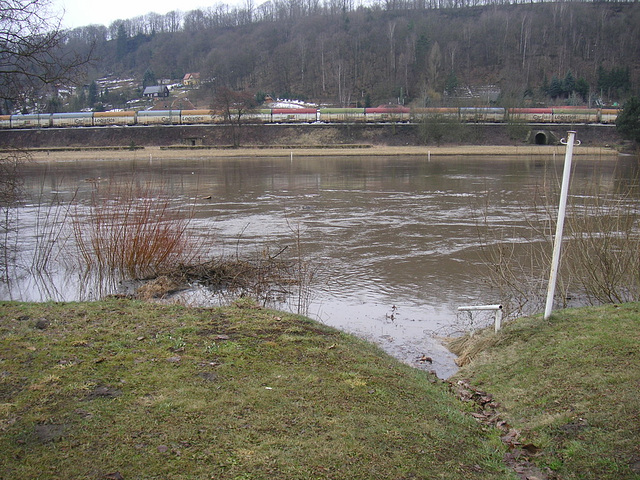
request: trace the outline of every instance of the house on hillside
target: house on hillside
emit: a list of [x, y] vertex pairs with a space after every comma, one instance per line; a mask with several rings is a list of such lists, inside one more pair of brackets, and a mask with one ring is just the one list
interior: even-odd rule
[[188, 73], [184, 75], [183, 82], [182, 82], [184, 86], [193, 87], [198, 87], [200, 84], [200, 74], [201, 73], [198, 72], [194, 73]]
[[143, 93], [143, 97], [155, 98], [162, 97], [169, 97], [169, 90], [167, 86], [150, 86], [145, 88]]

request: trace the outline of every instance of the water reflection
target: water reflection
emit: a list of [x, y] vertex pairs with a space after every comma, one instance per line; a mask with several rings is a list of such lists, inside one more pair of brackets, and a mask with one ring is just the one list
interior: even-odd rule
[[[254, 251], [264, 245], [294, 246], [299, 233], [304, 256], [320, 268], [321, 282], [316, 286], [308, 314], [314, 318], [377, 342], [395, 356], [415, 365], [435, 369], [441, 377], [455, 372], [452, 357], [431, 334], [448, 334], [456, 320], [457, 305], [480, 303], [500, 303], [484, 280], [478, 233], [478, 212], [485, 212], [492, 228], [524, 229], [522, 199], [532, 195], [542, 182], [560, 182], [562, 159], [544, 158], [445, 158], [391, 157], [357, 158], [323, 157], [319, 158], [266, 158], [180, 159], [168, 160], [137, 158], [119, 161], [66, 162], [28, 165], [24, 170], [29, 199], [20, 215], [22, 232], [21, 255], [23, 265], [35, 245], [36, 215], [34, 210], [39, 204], [86, 205], [96, 182], [114, 179], [161, 183], [181, 208], [193, 208], [194, 218], [191, 226], [216, 253]], [[46, 282], [36, 281], [32, 269], [24, 268], [20, 285], [1, 292], [2, 297], [26, 300], [72, 300], [89, 298], [104, 289], [81, 289], [86, 283], [77, 272], [52, 269]], [[616, 183], [633, 177], [634, 162], [616, 161], [580, 157], [574, 168], [572, 190], [577, 191], [597, 175], [602, 188], [614, 188]], [[73, 254], [73, 245], [67, 245], [60, 251], [60, 259]], [[423, 354], [435, 359], [432, 366], [418, 363]]]

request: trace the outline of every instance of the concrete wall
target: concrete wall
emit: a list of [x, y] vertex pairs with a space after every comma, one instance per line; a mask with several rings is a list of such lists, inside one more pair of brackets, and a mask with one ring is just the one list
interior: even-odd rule
[[[227, 125], [193, 126], [163, 126], [89, 127], [64, 129], [0, 130], [0, 146], [12, 146], [26, 148], [104, 146], [159, 146], [180, 145], [227, 146], [233, 144], [234, 133], [238, 136], [241, 145], [308, 145], [375, 144], [396, 146], [407, 145], [436, 145], [433, 141], [425, 143], [419, 127], [415, 125], [398, 124], [378, 125], [333, 125], [314, 124], [310, 125], [247, 125], [234, 132], [235, 127]], [[536, 134], [543, 132], [549, 144], [567, 136], [567, 130], [575, 130], [583, 145], [614, 145], [622, 142], [614, 126], [578, 125], [560, 125], [547, 128], [520, 126], [515, 130], [508, 125], [496, 124], [479, 125], [471, 124], [457, 128], [456, 136], [449, 138], [445, 136], [440, 139], [440, 144], [511, 145], [535, 143]]]

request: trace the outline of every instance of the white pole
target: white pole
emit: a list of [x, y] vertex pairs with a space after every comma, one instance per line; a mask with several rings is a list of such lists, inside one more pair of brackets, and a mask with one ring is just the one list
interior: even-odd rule
[[561, 192], [558, 213], [552, 260], [545, 310], [544, 315], [544, 319], [549, 319], [553, 307], [553, 303], [558, 270], [563, 233], [563, 229], [566, 209], [573, 151], [574, 142], [576, 131], [569, 131], [566, 143], [567, 147], [566, 151]]
[[501, 328], [502, 324], [503, 312], [501, 308], [495, 311], [494, 327], [494, 331], [497, 333]]
[[502, 305], [495, 304], [497, 305], [491, 305], [469, 306], [464, 306], [458, 307], [458, 311], [482, 311], [491, 310], [495, 311], [494, 325], [494, 329], [496, 333], [501, 329], [503, 313], [502, 310]]

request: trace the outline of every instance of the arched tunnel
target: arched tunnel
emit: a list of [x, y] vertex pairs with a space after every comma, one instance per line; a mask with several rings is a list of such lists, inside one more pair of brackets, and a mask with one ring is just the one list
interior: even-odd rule
[[534, 143], [537, 145], [547, 145], [548, 143], [547, 135], [543, 132], [542, 131], [536, 133], [534, 139]]
[[550, 145], [557, 144], [557, 139], [551, 131], [547, 130], [530, 130], [528, 137], [528, 142], [537, 145]]

